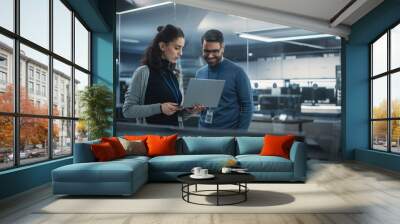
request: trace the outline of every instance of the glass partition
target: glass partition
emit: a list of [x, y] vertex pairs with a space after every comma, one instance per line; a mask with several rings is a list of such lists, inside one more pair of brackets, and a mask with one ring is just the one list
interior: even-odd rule
[[[223, 60], [229, 61], [237, 66], [237, 71], [243, 71], [246, 78], [230, 84], [231, 79], [216, 76], [212, 79], [225, 79], [225, 85], [218, 109], [226, 102], [231, 102], [236, 95], [224, 95], [231, 88], [239, 96], [241, 89], [245, 87], [251, 102], [252, 115], [250, 125], [244, 129], [231, 126], [212, 127], [213, 130], [247, 132], [253, 134], [278, 133], [291, 133], [304, 136], [316, 144], [318, 149], [335, 156], [339, 154], [341, 109], [341, 71], [340, 56], [341, 39], [335, 36], [237, 16], [164, 1], [147, 1], [147, 5], [140, 5], [138, 1], [133, 1], [139, 5], [128, 7], [123, 1], [117, 1], [117, 62], [118, 84], [116, 90], [116, 103], [117, 119], [122, 125], [117, 127], [117, 132], [125, 133], [131, 131], [127, 127], [131, 124], [147, 125], [149, 119], [123, 113], [123, 106], [127, 98], [126, 93], [130, 85], [140, 88], [132, 82], [133, 73], [141, 66], [146, 50], [152, 42], [157, 33], [157, 27], [171, 24], [182, 29], [185, 37], [185, 45], [181, 56], [175, 65], [180, 71], [180, 78], [184, 96], [191, 78], [205, 78], [197, 75], [200, 69], [208, 69], [208, 65], [203, 49], [202, 36], [207, 30], [214, 29], [220, 30], [224, 35]], [[202, 116], [196, 113], [183, 119], [183, 124], [174, 127], [193, 130], [199, 128], [199, 122], [208, 115], [204, 111]], [[242, 101], [235, 114], [241, 114], [244, 103]], [[145, 95], [149, 92], [140, 92]]]

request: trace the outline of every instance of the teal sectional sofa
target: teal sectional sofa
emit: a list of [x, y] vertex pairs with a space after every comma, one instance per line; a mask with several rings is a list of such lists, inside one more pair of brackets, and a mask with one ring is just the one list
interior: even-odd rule
[[81, 195], [132, 195], [143, 185], [149, 181], [155, 182], [166, 181], [176, 181], [176, 177], [181, 174], [190, 172], [193, 167], [199, 166], [208, 169], [212, 172], [218, 172], [230, 159], [236, 159], [241, 167], [246, 169], [256, 177], [256, 181], [263, 182], [274, 182], [278, 181], [293, 182], [304, 182], [306, 178], [306, 147], [304, 143], [295, 141], [291, 148], [290, 159], [273, 156], [258, 156], [263, 145], [264, 137], [180, 137], [177, 142], [177, 155], [152, 157], [140, 156], [130, 156], [116, 160], [104, 162], [96, 162], [89, 145], [99, 142], [95, 141], [75, 144], [74, 163], [52, 170], [52, 185], [54, 194]]

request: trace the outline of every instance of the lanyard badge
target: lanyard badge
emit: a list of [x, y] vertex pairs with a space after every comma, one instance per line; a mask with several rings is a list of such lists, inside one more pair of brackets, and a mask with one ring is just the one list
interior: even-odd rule
[[213, 120], [213, 111], [212, 109], [208, 109], [206, 112], [205, 121], [205, 123], [210, 124], [212, 124]]

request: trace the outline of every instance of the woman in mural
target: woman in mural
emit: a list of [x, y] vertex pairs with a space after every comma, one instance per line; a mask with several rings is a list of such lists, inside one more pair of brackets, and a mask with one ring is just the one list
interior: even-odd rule
[[177, 60], [182, 56], [182, 52], [185, 42], [183, 31], [178, 27], [168, 24], [169, 25], [157, 27], [158, 32], [154, 38], [150, 46], [148, 47], [142, 60], [142, 65], [134, 73], [130, 84], [125, 96], [125, 101], [123, 107], [123, 115], [127, 118], [136, 118], [138, 123], [146, 124], [155, 124], [181, 126], [182, 116], [184, 112], [195, 113], [201, 111], [203, 107], [195, 104], [192, 109], [186, 109], [183, 111], [180, 106], [183, 100], [183, 96], [182, 75], [176, 67]]

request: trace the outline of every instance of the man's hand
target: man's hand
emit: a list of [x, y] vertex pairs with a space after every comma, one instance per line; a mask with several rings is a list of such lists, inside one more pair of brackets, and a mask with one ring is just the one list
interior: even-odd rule
[[184, 109], [190, 113], [199, 113], [205, 110], [207, 108], [203, 105], [199, 104], [196, 104], [194, 105], [190, 108], [189, 108]]

